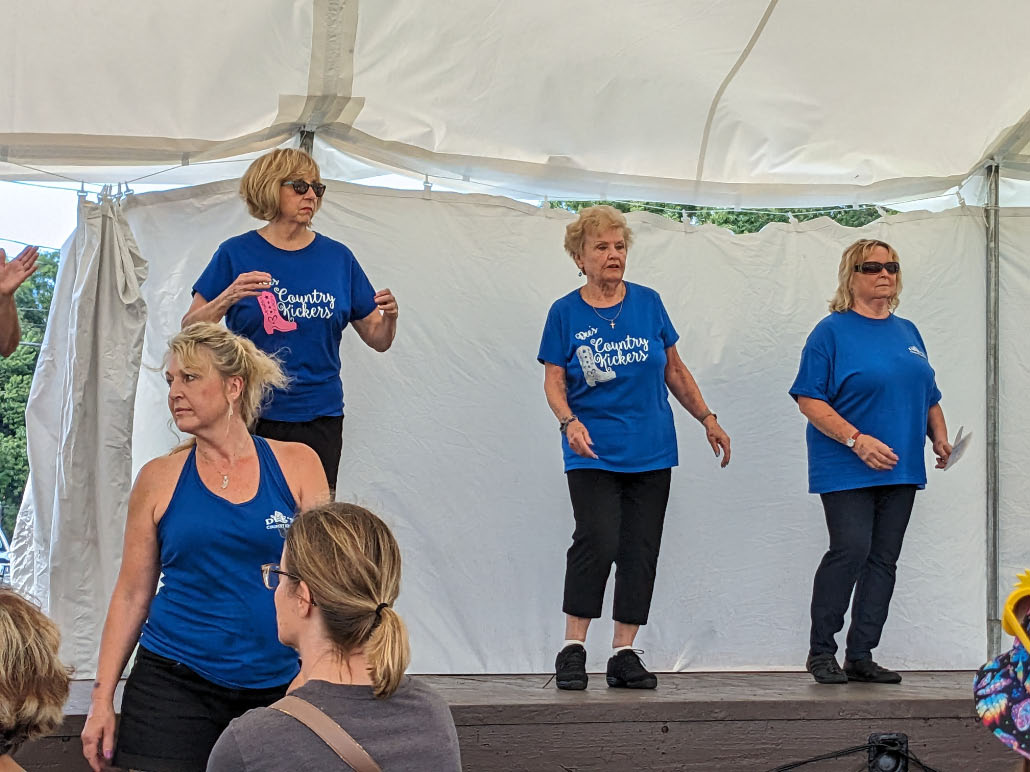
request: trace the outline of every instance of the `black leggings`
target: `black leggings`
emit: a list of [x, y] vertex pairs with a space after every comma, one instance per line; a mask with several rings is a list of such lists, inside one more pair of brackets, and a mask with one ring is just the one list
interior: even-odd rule
[[567, 554], [563, 610], [567, 614], [584, 618], [598, 618], [601, 614], [604, 593], [612, 563], [616, 564], [613, 617], [615, 621], [643, 626], [647, 622], [652, 596], [666, 508], [670, 491], [671, 470], [667, 468], [648, 472], [622, 473], [596, 469], [575, 469], [566, 473], [576, 524], [572, 544]]
[[811, 608], [810, 654], [836, 653], [837, 647], [834, 637], [843, 627], [845, 613], [851, 600], [851, 623], [847, 638], [845, 659], [855, 661], [871, 657], [872, 650], [878, 645], [895, 585], [896, 565], [913, 506], [916, 485], [888, 485], [833, 492], [821, 495], [829, 534], [829, 548], [823, 557], [815, 575]]
[[317, 453], [324, 469], [331, 492], [335, 492], [342, 449], [343, 415], [322, 417], [303, 422], [290, 422], [260, 419], [256, 422], [253, 433], [264, 438], [288, 442], [298, 442], [309, 446]]

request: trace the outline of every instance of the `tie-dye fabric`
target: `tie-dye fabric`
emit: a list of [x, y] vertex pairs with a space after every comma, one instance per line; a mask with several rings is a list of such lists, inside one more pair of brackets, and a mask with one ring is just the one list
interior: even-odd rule
[[[1030, 670], [1030, 655], [1017, 639], [1013, 648], [981, 667], [974, 678], [974, 694], [975, 706], [983, 725], [993, 733], [1003, 743], [1026, 758], [1030, 759], [1030, 694], [1027, 690], [1026, 680]], [[1025, 629], [1030, 621], [1029, 616], [1023, 623]]]

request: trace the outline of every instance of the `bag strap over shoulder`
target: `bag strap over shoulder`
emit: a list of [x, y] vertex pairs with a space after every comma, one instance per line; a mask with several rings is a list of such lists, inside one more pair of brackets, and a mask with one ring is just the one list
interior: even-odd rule
[[269, 706], [292, 717], [308, 727], [336, 752], [338, 756], [356, 772], [382, 772], [379, 766], [354, 738], [335, 721], [321, 710], [307, 701], [297, 696], [288, 695]]

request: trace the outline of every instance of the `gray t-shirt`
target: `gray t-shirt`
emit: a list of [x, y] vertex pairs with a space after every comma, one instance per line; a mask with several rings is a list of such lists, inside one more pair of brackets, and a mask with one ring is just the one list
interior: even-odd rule
[[[444, 772], [460, 772], [461, 766], [456, 729], [447, 703], [431, 687], [406, 675], [396, 692], [388, 698], [376, 699], [370, 686], [342, 685], [312, 680], [291, 693], [310, 702], [336, 721], [361, 745], [385, 772], [402, 772], [409, 770]], [[208, 761], [207, 772], [281, 772], [285, 770], [319, 772], [351, 770], [323, 740], [295, 718], [270, 708], [258, 708], [233, 720], [215, 744]]]

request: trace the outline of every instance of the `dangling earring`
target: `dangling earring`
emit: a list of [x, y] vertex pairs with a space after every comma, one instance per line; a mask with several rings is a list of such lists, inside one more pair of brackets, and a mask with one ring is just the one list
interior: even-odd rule
[[581, 270], [579, 270], [578, 275], [580, 277], [584, 276], [583, 275], [583, 271]]
[[225, 436], [228, 437], [231, 424], [231, 420], [234, 414], [232, 403], [230, 401], [227, 416], [227, 422]]

